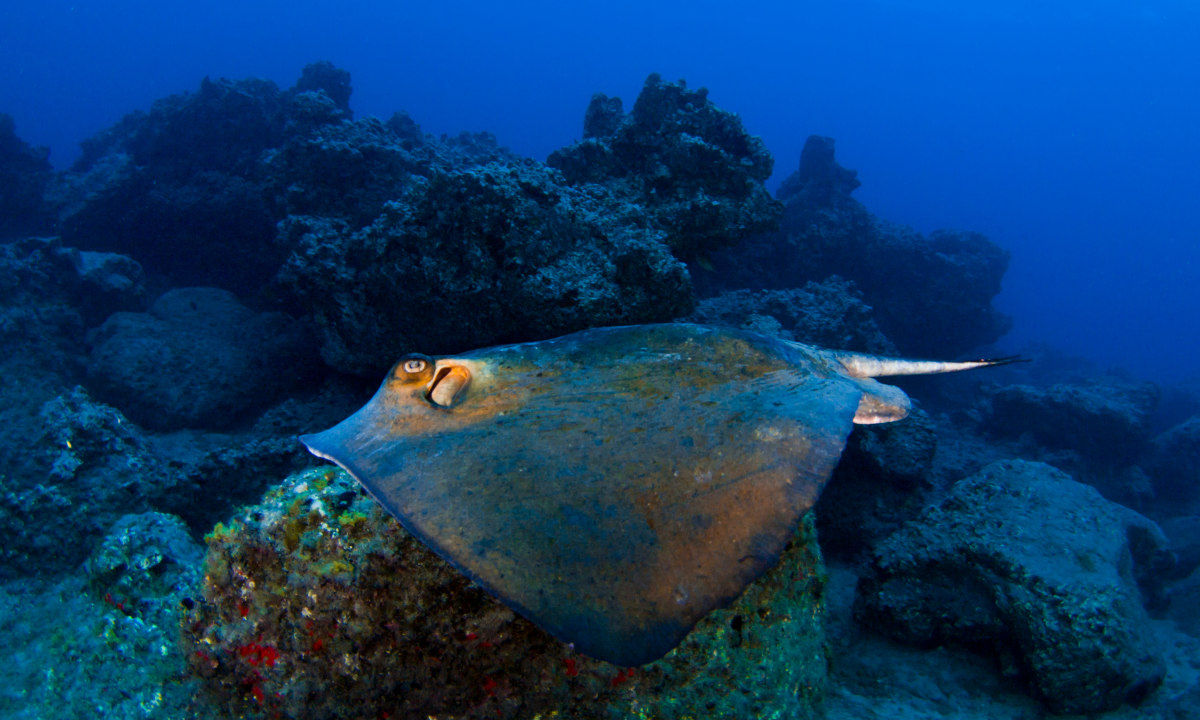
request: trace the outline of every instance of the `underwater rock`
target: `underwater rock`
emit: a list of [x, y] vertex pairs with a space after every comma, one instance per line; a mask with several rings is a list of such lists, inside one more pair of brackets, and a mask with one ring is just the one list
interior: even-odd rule
[[51, 371], [74, 376], [79, 370], [85, 322], [79, 306], [82, 300], [79, 253], [62, 245], [56, 238], [29, 238], [0, 244], [0, 341], [5, 349], [0, 361], [11, 361], [17, 356], [24, 357], [43, 371]]
[[82, 249], [121, 252], [132, 256], [150, 270], [167, 276], [175, 284], [206, 284], [241, 290], [264, 282], [280, 263], [280, 251], [272, 244], [278, 213], [272, 207], [258, 160], [264, 151], [283, 142], [285, 101], [275, 84], [258, 80], [204, 80], [196, 93], [173, 96], [157, 101], [149, 113], [131, 114], [111, 129], [84, 143], [82, 156], [65, 179], [79, 198], [66, 202], [60, 224], [65, 241]]
[[[24, 439], [19, 457], [0, 478], [0, 530], [7, 539], [0, 553], [0, 577], [33, 574], [51, 574], [69, 569], [87, 556], [122, 515], [152, 511], [172, 512], [200, 533], [208, 529], [216, 519], [227, 516], [233, 507], [256, 500], [270, 482], [266, 478], [283, 476], [314, 462], [292, 435], [263, 430], [239, 435], [187, 431], [158, 435], [147, 434], [113, 407], [94, 401], [82, 387], [77, 387], [45, 403], [36, 417], [36, 431]], [[338, 403], [328, 412], [339, 415], [344, 406]]]
[[279, 279], [312, 314], [322, 341], [321, 355], [328, 364], [342, 371], [366, 375], [381, 374], [406, 352], [445, 353], [509, 341], [548, 337], [592, 326], [628, 324], [670, 319], [692, 310], [692, 295], [685, 266], [670, 255], [660, 233], [636, 227], [606, 193], [562, 186], [557, 173], [533, 161], [496, 163], [436, 174], [414, 185], [406, 196], [388, 204], [373, 224], [357, 232], [338, 219], [291, 216], [282, 226], [286, 242], [294, 249]]
[[[115, 251], [129, 254], [153, 272], [165, 275], [176, 285], [216, 285], [238, 291], [260, 286], [274, 274], [283, 258], [283, 250], [274, 244], [275, 224], [283, 217], [271, 190], [270, 171], [263, 161], [267, 151], [281, 146], [290, 133], [347, 118], [348, 75], [326, 64], [307, 67], [296, 89], [282, 91], [272, 82], [260, 80], [204, 80], [197, 92], [171, 96], [157, 101], [149, 112], [131, 113], [111, 128], [84, 142], [82, 157], [59, 182], [58, 196], [63, 237], [68, 243], [87, 250]], [[338, 97], [324, 98], [332, 110], [318, 111], [326, 88]]]
[[758, 235], [711, 257], [711, 271], [697, 264], [690, 267], [701, 296], [732, 288], [787, 288], [836, 275], [856, 283], [882, 331], [905, 355], [947, 357], [996, 340], [1009, 329], [1011, 321], [991, 306], [1009, 262], [1009, 254], [978, 233], [938, 230], [926, 237], [906, 227], [879, 220], [849, 195], [858, 182], [853, 171], [840, 167], [833, 158], [831, 138], [818, 138], [805, 144], [799, 170], [783, 182], [777, 197], [784, 205], [779, 231]]
[[599, 94], [593, 97], [584, 117], [584, 140], [551, 153], [546, 164], [561, 170], [571, 184], [602, 184], [620, 198], [643, 207], [650, 222], [667, 233], [666, 241], [675, 256], [686, 261], [777, 226], [780, 208], [762, 184], [771, 174], [773, 161], [760, 139], [747, 133], [738, 117], [713, 105], [705, 89], [689, 90], [684, 82], [664, 83], [658, 74], [648, 76], [630, 114], [622, 116], [620, 100]]
[[155, 453], [170, 470], [164, 489], [154, 504], [154, 508], [177, 515], [197, 534], [202, 534], [237, 507], [257, 501], [273, 480], [314, 464], [293, 434], [258, 432], [225, 434], [184, 430], [149, 437], [149, 442]]
[[0, 466], [11, 491], [14, 486], [25, 487], [24, 482], [38, 483], [37, 474], [26, 478], [30, 457], [30, 441], [43, 431], [39, 412], [43, 405], [83, 379], [85, 365], [84, 346], [85, 320], [79, 304], [80, 286], [73, 252], [54, 239], [24, 239], [0, 244], [0, 345], [4, 351], [0, 355]]
[[831, 557], [858, 558], [907, 521], [916, 517], [928, 502], [934, 485], [931, 475], [939, 438], [929, 415], [915, 408], [904, 422], [856, 427], [850, 436], [838, 466], [828, 486], [823, 490], [815, 509], [822, 549]]
[[294, 88], [295, 93], [306, 93], [317, 91], [333, 102], [336, 107], [350, 120], [350, 107], [349, 102], [352, 92], [351, 77], [349, 72], [338, 68], [328, 61], [318, 61], [307, 65], [303, 68], [302, 73]]
[[191, 537], [185, 524], [177, 517], [157, 512], [127, 515], [119, 519], [87, 560], [84, 570], [89, 590], [94, 597], [115, 607], [127, 616], [141, 618], [156, 626], [166, 628], [178, 622], [180, 603], [190, 596], [196, 595], [200, 587], [203, 550]]
[[1171, 549], [1176, 555], [1176, 563], [1172, 577], [1184, 577], [1200, 566], [1200, 516], [1183, 516], [1168, 519], [1160, 522], [1161, 529], [1170, 542]]
[[954, 643], [990, 649], [1009, 672], [1027, 676], [1036, 692], [1054, 713], [1097, 712], [1144, 700], [1164, 679], [1164, 663], [1145, 629], [1148, 621], [1138, 587], [1139, 573], [1159, 571], [1169, 557], [1161, 531], [1145, 517], [1101, 498], [1095, 490], [1042, 463], [1004, 460], [955, 485], [947, 496], [883, 542], [873, 555], [868, 571], [859, 584], [855, 613], [857, 620], [902, 642], [923, 645]]
[[504, 607], [422, 546], [339, 469], [319, 468], [295, 476], [209, 535], [204, 599], [184, 624], [191, 671], [204, 679], [215, 701], [234, 714], [258, 709], [285, 718], [401, 717], [534, 718], [556, 712], [565, 717], [618, 718], [641, 716], [670, 720], [688, 717], [809, 717], [827, 669], [819, 618], [823, 568], [808, 519], [780, 563], [729, 607], [710, 614], [668, 657], [637, 669], [623, 669], [582, 656]]
[[1196, 514], [1200, 514], [1200, 416], [1196, 416], [1164, 432], [1153, 439], [1148, 465], [1148, 469], [1157, 496], [1174, 508], [1176, 515], [1182, 506], [1193, 508]]
[[144, 271], [141, 265], [129, 257], [114, 253], [82, 251], [75, 254], [75, 264], [80, 280], [80, 289], [78, 306], [88, 326], [94, 326], [116, 311], [139, 311], [145, 307], [147, 300]]
[[1150, 421], [1158, 395], [1157, 387], [1149, 383], [1129, 383], [1112, 379], [1086, 384], [1059, 384], [1046, 388], [1023, 385], [1002, 386], [991, 389], [982, 425], [985, 430], [1000, 436], [1018, 437], [1027, 433], [1036, 442], [1046, 448], [1076, 451], [1092, 467], [1122, 467], [1133, 463], [1144, 450], [1149, 439]]
[[10, 116], [0, 112], [0, 239], [11, 238], [45, 233], [52, 227], [51, 216], [44, 202], [43, 197], [52, 175], [52, 167], [48, 159], [49, 148], [32, 148], [16, 135], [14, 119]]
[[822, 282], [810, 282], [799, 288], [780, 290], [733, 290], [698, 302], [695, 311], [683, 320], [696, 323], [730, 326], [825, 347], [893, 356], [900, 355], [894, 345], [882, 334], [871, 315], [871, 308], [865, 304], [853, 283], [836, 277], [832, 277]]
[[39, 414], [39, 432], [24, 440], [25, 455], [13, 473], [0, 476], [0, 527], [6, 539], [0, 551], [0, 575], [53, 573], [73, 566], [86, 556], [95, 542], [123, 514], [146, 511], [163, 484], [164, 472], [139, 429], [128, 421], [115, 409], [92, 400], [82, 388], [76, 388], [44, 404]]
[[796, 201], [819, 206], [833, 204], [835, 198], [847, 198], [860, 184], [856, 171], [842, 167], [835, 159], [835, 140], [830, 137], [812, 135], [807, 138], [802, 151], [798, 170], [783, 181], [777, 193], [778, 199], [786, 204]]
[[280, 313], [254, 313], [239, 302], [230, 292], [214, 288], [184, 288], [167, 292], [154, 302], [148, 313], [116, 313], [88, 336], [91, 348], [88, 385], [101, 399], [118, 407], [138, 423], [161, 430], [185, 427], [228, 428], [316, 376], [315, 346], [305, 326]]
[[[293, 109], [286, 142], [263, 156], [271, 189], [288, 215], [318, 217], [343, 223], [351, 230], [358, 230], [374, 222], [388, 202], [400, 201], [416, 187], [426, 183], [432, 175], [493, 163], [518, 163], [522, 160], [498, 143], [491, 133], [464, 133], [439, 139], [422, 133], [418, 125], [402, 112], [385, 123], [370, 117], [351, 122], [333, 116], [321, 117], [302, 125], [297, 116], [320, 116], [321, 111], [338, 112], [329, 99], [318, 93], [301, 93], [292, 98], [293, 106], [304, 106], [304, 111]], [[283, 248], [291, 247], [284, 236]]]
[[1196, 569], [1187, 577], [1172, 586], [1167, 595], [1168, 606], [1166, 617], [1171, 620], [1183, 631], [1193, 636], [1200, 637], [1200, 569]]

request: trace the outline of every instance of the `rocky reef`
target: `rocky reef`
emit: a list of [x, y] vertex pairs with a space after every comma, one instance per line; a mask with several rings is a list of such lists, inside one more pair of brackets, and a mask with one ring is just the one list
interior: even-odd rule
[[[679, 320], [728, 325], [833, 348], [948, 358], [997, 340], [1009, 323], [992, 305], [1009, 260], [1006, 252], [975, 232], [939, 231], [926, 236], [877, 218], [851, 196], [861, 179], [836, 162], [833, 139], [813, 135], [774, 199], [765, 188], [774, 160], [740, 120], [698, 89], [651, 74], [631, 107], [600, 94], [585, 108], [581, 139], [541, 162], [516, 156], [487, 133], [432, 137], [404, 112], [385, 120], [353, 116], [349, 73], [317, 62], [288, 90], [261, 80], [204, 80], [196, 91], [163, 99], [86, 141], [78, 164], [59, 174], [0, 117], [0, 531], [0, 610], [30, 659], [15, 666], [16, 683], [0, 690], [0, 714], [34, 718], [102, 713], [114, 717], [808, 717], [820, 696], [826, 717], [958, 717], [969, 707], [996, 718], [1110, 710], [1110, 717], [1190, 717], [1200, 675], [1200, 396], [1115, 376], [1053, 355], [979, 376], [906, 383], [919, 405], [905, 423], [855, 429], [827, 491], [780, 564], [661, 661], [631, 671], [585, 659], [497, 603], [420, 545], [340, 471], [318, 468], [294, 435], [333, 425], [368, 398], [383, 370], [406, 352], [447, 353], [603, 325]], [[61, 669], [41, 686], [37, 657]], [[813, 530], [834, 567], [829, 583]]]

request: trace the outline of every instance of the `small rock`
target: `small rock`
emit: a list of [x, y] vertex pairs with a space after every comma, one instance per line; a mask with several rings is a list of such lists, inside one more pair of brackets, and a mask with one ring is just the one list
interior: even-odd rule
[[1180, 504], [1195, 506], [1200, 504], [1200, 434], [1200, 416], [1196, 416], [1170, 429], [1156, 437], [1152, 443], [1148, 470], [1158, 497], [1178, 508]]
[[202, 577], [203, 549], [191, 537], [185, 524], [177, 517], [157, 512], [149, 512], [123, 516], [112, 527], [108, 534], [91, 555], [84, 568], [91, 594], [130, 616], [139, 616], [156, 625], [166, 627], [172, 621], [177, 621], [180, 603], [198, 594]]
[[304, 326], [280, 313], [254, 314], [227, 291], [213, 288], [187, 288], [165, 292], [146, 313], [116, 312], [89, 336], [92, 347], [88, 378], [90, 387], [97, 396], [116, 406], [141, 425], [160, 430], [186, 427], [229, 428], [313, 377], [316, 371], [314, 342]]

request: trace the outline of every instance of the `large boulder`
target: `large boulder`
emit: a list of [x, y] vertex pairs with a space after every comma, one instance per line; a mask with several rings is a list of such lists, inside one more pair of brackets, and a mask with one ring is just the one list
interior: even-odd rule
[[861, 622], [904, 642], [923, 645], [958, 643], [988, 650], [1012, 671], [1025, 676], [1053, 712], [1099, 712], [1145, 699], [1164, 679], [1164, 664], [1150, 638], [1138, 580], [1150, 591], [1171, 561], [1162, 533], [1152, 522], [1132, 511], [1104, 500], [1094, 489], [1045, 464], [1003, 460], [958, 483], [946, 497], [879, 545], [859, 586], [855, 612]]
[[164, 293], [146, 313], [116, 312], [90, 335], [91, 351], [87, 383], [100, 399], [116, 406], [141, 425], [158, 430], [197, 427], [217, 429], [233, 427], [315, 376], [315, 347], [305, 326], [280, 313], [255, 313], [241, 304], [230, 292], [215, 288], [184, 288]]
[[595, 94], [585, 114], [584, 139], [551, 154], [546, 163], [562, 172], [572, 184], [603, 184], [624, 200], [642, 205], [652, 222], [667, 233], [666, 240], [675, 256], [688, 261], [776, 226], [780, 209], [762, 184], [772, 173], [773, 160], [760, 139], [747, 133], [738, 117], [710, 102], [707, 89], [689, 90], [684, 82], [668, 83], [655, 73], [647, 78], [630, 114], [624, 114], [620, 99]]
[[994, 434], [1007, 437], [1029, 436], [1044, 448], [1075, 451], [1091, 466], [1120, 467], [1133, 463], [1145, 449], [1150, 437], [1150, 421], [1158, 396], [1158, 389], [1153, 384], [1125, 382], [1110, 378], [1085, 384], [1058, 384], [1048, 387], [1021, 385], [1000, 386], [990, 389], [982, 426]]
[[549, 337], [592, 326], [664, 321], [691, 311], [693, 301], [686, 268], [670, 254], [661, 232], [638, 227], [603, 189], [579, 189], [563, 185], [557, 172], [531, 161], [491, 163], [452, 171], [440, 171], [413, 186], [404, 197], [387, 204], [372, 224], [357, 231], [345, 219], [291, 216], [284, 225], [284, 236], [293, 249], [280, 280], [312, 314], [322, 338], [322, 358], [338, 370], [376, 376], [406, 352], [446, 353], [497, 343]]

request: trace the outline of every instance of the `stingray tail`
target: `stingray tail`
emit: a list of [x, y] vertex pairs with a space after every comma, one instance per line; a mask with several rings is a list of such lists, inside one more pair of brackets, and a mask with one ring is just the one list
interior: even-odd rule
[[860, 378], [869, 378], [908, 375], [923, 375], [956, 372], [986, 367], [992, 367], [1029, 361], [1029, 359], [1018, 355], [968, 361], [948, 361], [910, 360], [845, 352], [837, 352], [833, 356], [843, 367], [849, 376]]

